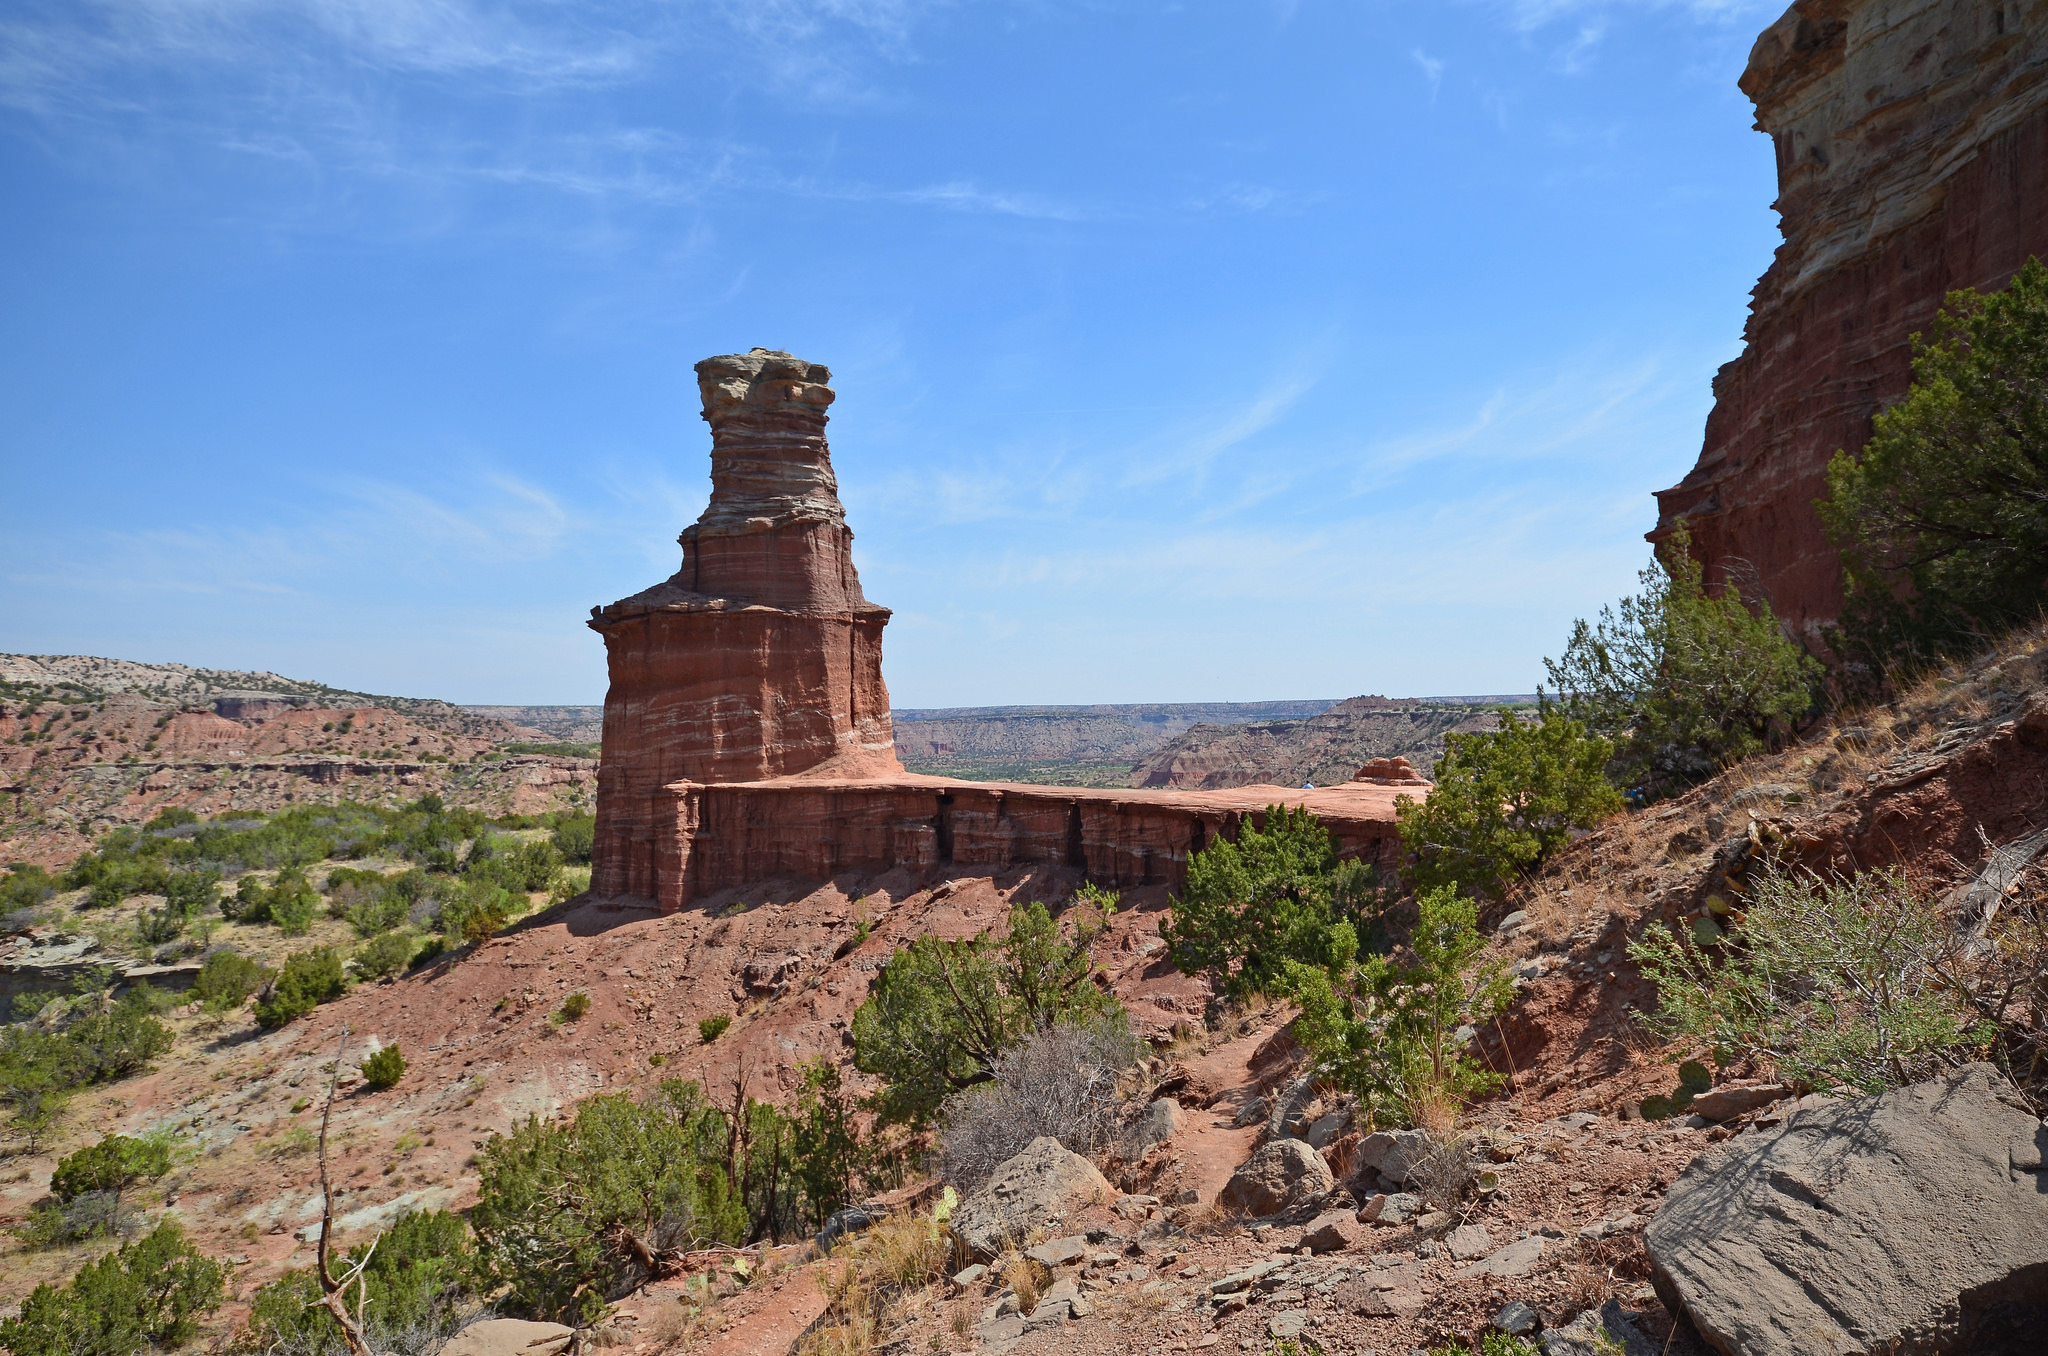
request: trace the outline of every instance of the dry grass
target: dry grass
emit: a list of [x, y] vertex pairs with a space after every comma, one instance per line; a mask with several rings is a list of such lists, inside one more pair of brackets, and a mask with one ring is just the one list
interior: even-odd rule
[[888, 1341], [890, 1334], [929, 1315], [939, 1303], [934, 1286], [947, 1275], [954, 1254], [951, 1236], [927, 1215], [907, 1211], [888, 1217], [840, 1247], [833, 1259], [819, 1270], [819, 1283], [828, 1293], [830, 1322], [810, 1333], [795, 1348], [796, 1356], [867, 1356]]
[[656, 1352], [665, 1351], [691, 1342], [699, 1334], [703, 1321], [700, 1310], [679, 1297], [675, 1302], [658, 1305], [646, 1315], [635, 1336], [640, 1340], [651, 1344]]

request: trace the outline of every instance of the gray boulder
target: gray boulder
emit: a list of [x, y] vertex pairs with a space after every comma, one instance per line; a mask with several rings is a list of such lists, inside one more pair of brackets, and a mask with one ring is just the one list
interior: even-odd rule
[[1570, 1324], [1543, 1334], [1538, 1345], [1545, 1356], [1662, 1356], [1660, 1345], [1650, 1340], [1636, 1327], [1616, 1300], [1610, 1299], [1598, 1310], [1585, 1310]]
[[1802, 1106], [1776, 1132], [1742, 1135], [1700, 1156], [1686, 1170], [1645, 1232], [1655, 1286], [1668, 1308], [1685, 1311], [1709, 1344], [1730, 1356], [1833, 1356], [1884, 1350], [1922, 1353], [2023, 1351], [2048, 1303], [2048, 1181], [2041, 1169], [2048, 1133], [1991, 1066], [1977, 1063], [1938, 1079], [1870, 1098]]
[[1398, 1185], [1405, 1182], [1414, 1165], [1427, 1155], [1431, 1147], [1428, 1134], [1418, 1130], [1380, 1131], [1365, 1137], [1360, 1143], [1354, 1157], [1356, 1175], [1362, 1179], [1368, 1179], [1375, 1172]]
[[1224, 1208], [1255, 1216], [1265, 1216], [1327, 1197], [1334, 1186], [1334, 1179], [1324, 1159], [1304, 1141], [1297, 1139], [1272, 1140], [1257, 1151], [1234, 1173], [1217, 1199]]
[[964, 1200], [952, 1215], [952, 1228], [971, 1253], [982, 1260], [997, 1256], [1008, 1242], [1021, 1242], [1028, 1232], [1070, 1217], [1078, 1209], [1093, 1202], [1111, 1200], [1117, 1194], [1094, 1165], [1048, 1136], [1040, 1136], [1022, 1152], [999, 1166], [988, 1183]]
[[1184, 1117], [1178, 1103], [1170, 1098], [1159, 1098], [1150, 1103], [1133, 1121], [1124, 1133], [1124, 1152], [1126, 1157], [1134, 1162], [1156, 1145], [1167, 1141], [1183, 1127]]

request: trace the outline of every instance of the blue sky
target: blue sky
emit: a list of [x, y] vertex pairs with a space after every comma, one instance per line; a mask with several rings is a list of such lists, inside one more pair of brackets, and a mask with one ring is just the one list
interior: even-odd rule
[[1659, 489], [1696, 459], [1713, 370], [1737, 353], [1749, 290], [1776, 246], [1771, 153], [1734, 81], [1773, 4], [1591, 0], [1227, 3], [614, 0], [12, 0], [0, 28], [0, 648], [269, 669], [344, 686], [473, 702], [596, 702], [604, 690], [602, 645], [581, 618], [675, 569], [674, 538], [708, 496], [708, 444], [689, 368], [699, 357], [763, 344], [829, 364], [839, 393], [830, 434], [867, 593], [893, 609], [885, 670], [898, 706], [1529, 691], [1572, 620], [1632, 587]]

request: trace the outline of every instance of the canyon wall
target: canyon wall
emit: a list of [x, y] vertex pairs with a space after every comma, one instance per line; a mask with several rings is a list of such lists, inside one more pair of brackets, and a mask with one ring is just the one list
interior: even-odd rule
[[1443, 755], [1445, 735], [1495, 729], [1500, 721], [1492, 710], [1476, 710], [1469, 704], [1364, 696], [1338, 703], [1307, 719], [1222, 725], [1204, 724], [1190, 728], [1137, 763], [1130, 777], [1131, 786], [1216, 789], [1257, 784], [1329, 786], [1349, 780], [1360, 765], [1374, 759], [1408, 755], [1426, 771]]
[[822, 781], [805, 778], [723, 785], [680, 783], [665, 788], [666, 809], [653, 860], [652, 896], [670, 913], [716, 891], [780, 877], [822, 881], [847, 872], [870, 874], [901, 867], [921, 873], [962, 866], [995, 872], [1032, 863], [1074, 867], [1098, 884], [1118, 888], [1182, 884], [1189, 856], [1219, 835], [1232, 838], [1246, 819], [1262, 825], [1267, 805], [1307, 806], [1323, 823], [1340, 855], [1391, 868], [1397, 864], [1396, 798], [1427, 794], [1427, 785], [1354, 783], [1308, 792], [1266, 786], [1207, 792], [1133, 791], [970, 782], [908, 775], [876, 781]]
[[1775, 146], [1783, 243], [1755, 290], [1742, 355], [1718, 372], [1700, 461], [1680, 484], [1659, 493], [1658, 541], [1683, 517], [1711, 581], [1732, 576], [1769, 597], [1778, 613], [1811, 638], [1836, 614], [1841, 598], [1838, 559], [1822, 533], [1813, 503], [1825, 493], [1824, 467], [1837, 449], [1859, 450], [1869, 437], [1872, 414], [1903, 396], [1910, 382], [1911, 334], [1926, 331], [1949, 289], [2002, 287], [2030, 254], [2048, 258], [2048, 0], [1799, 0], [1757, 40], [1740, 83]]
[[594, 612], [589, 623], [606, 641], [610, 681], [604, 711], [592, 888], [597, 895], [651, 897], [661, 787], [680, 780], [707, 783], [752, 781], [805, 772], [818, 776], [869, 777], [901, 772], [892, 744], [888, 697], [881, 673], [882, 632], [891, 612], [865, 600], [824, 434], [833, 393], [826, 367], [759, 348], [697, 363], [704, 418], [712, 427], [712, 495], [703, 516], [681, 534], [682, 566], [669, 580]]

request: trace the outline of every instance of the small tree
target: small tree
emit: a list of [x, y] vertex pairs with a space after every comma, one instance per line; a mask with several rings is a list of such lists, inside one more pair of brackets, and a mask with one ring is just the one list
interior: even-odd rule
[[1872, 439], [1859, 455], [1838, 451], [1828, 469], [1828, 496], [1817, 506], [1830, 539], [1842, 553], [1846, 594], [1842, 647], [1879, 670], [1898, 659], [1927, 658], [2039, 614], [2048, 580], [2048, 267], [2031, 257], [2003, 291], [1987, 296], [1968, 289], [1950, 293], [1928, 341], [1914, 334], [1914, 382], [1904, 400], [1875, 416]]
[[1404, 795], [1395, 802], [1400, 836], [1410, 858], [1413, 882], [1420, 890], [1456, 883], [1496, 897], [1512, 882], [1567, 842], [1574, 830], [1588, 828], [1622, 808], [1622, 798], [1604, 775], [1613, 748], [1607, 740], [1587, 735], [1580, 723], [1553, 710], [1537, 721], [1525, 721], [1503, 709], [1498, 731], [1446, 735], [1446, 754], [1436, 765], [1436, 787], [1422, 803]]
[[1264, 828], [1246, 820], [1233, 840], [1219, 837], [1190, 858], [1185, 885], [1172, 899], [1173, 915], [1160, 927], [1175, 966], [1187, 974], [1209, 973], [1232, 998], [1281, 987], [1289, 960], [1336, 969], [1348, 963], [1359, 949], [1358, 921], [1367, 918], [1378, 895], [1372, 869], [1356, 861], [1340, 862], [1325, 828], [1307, 808], [1267, 807]]
[[382, 1048], [365, 1056], [361, 1064], [361, 1070], [366, 1086], [373, 1090], [382, 1090], [395, 1086], [402, 1078], [406, 1068], [406, 1062], [399, 1047], [395, 1044]]
[[135, 1182], [159, 1179], [172, 1169], [170, 1144], [158, 1139], [139, 1139], [110, 1134], [97, 1143], [61, 1159], [51, 1178], [51, 1192], [59, 1201], [68, 1203], [87, 1193], [109, 1193], [113, 1198], [115, 1220], [119, 1218], [120, 1199]]
[[604, 1311], [606, 1300], [626, 1293], [659, 1273], [661, 1253], [709, 1242], [739, 1243], [748, 1227], [744, 1206], [734, 1198], [724, 1166], [725, 1121], [692, 1083], [666, 1082], [643, 1102], [615, 1093], [588, 1098], [568, 1125], [547, 1124], [534, 1117], [508, 1135], [492, 1137], [481, 1153], [479, 1199], [471, 1218], [487, 1273], [517, 1308], [538, 1317], [588, 1324]]
[[260, 1025], [269, 1028], [279, 1027], [311, 1011], [319, 1004], [339, 997], [346, 987], [346, 979], [340, 957], [332, 947], [317, 947], [289, 956], [270, 989], [270, 993], [255, 1004], [255, 1015]]
[[894, 955], [877, 976], [874, 992], [856, 1012], [852, 1026], [857, 1068], [888, 1080], [877, 1104], [887, 1119], [924, 1127], [949, 1094], [992, 1078], [998, 1058], [1032, 1031], [1064, 1019], [1082, 1019], [1121, 1010], [1114, 998], [1090, 982], [1090, 959], [1085, 939], [1065, 934], [1041, 903], [1013, 906], [1008, 933], [952, 942], [925, 935]]
[[66, 1287], [42, 1283], [23, 1301], [18, 1317], [0, 1320], [0, 1345], [17, 1356], [133, 1356], [151, 1346], [167, 1350], [190, 1340], [198, 1331], [198, 1316], [213, 1312], [224, 1301], [228, 1265], [199, 1255], [174, 1221], [166, 1221], [145, 1237], [85, 1266]]
[[1783, 739], [1813, 710], [1823, 667], [1786, 637], [1765, 600], [1745, 600], [1731, 580], [1716, 598], [1704, 588], [1702, 567], [1691, 558], [1689, 533], [1681, 520], [1654, 564], [1641, 573], [1642, 592], [1602, 611], [1596, 623], [1577, 620], [1561, 660], [1544, 660], [1561, 712], [1615, 745], [1610, 775], [1621, 784], [1655, 795], [1683, 787]]
[[1502, 960], [1480, 961], [1486, 942], [1476, 929], [1476, 906], [1450, 883], [1423, 891], [1416, 900], [1419, 916], [1410, 940], [1411, 962], [1378, 956], [1336, 972], [1292, 961], [1288, 965], [1289, 982], [1302, 1010], [1294, 1026], [1296, 1037], [1314, 1056], [1319, 1073], [1355, 1096], [1372, 1116], [1396, 1112], [1411, 1124], [1447, 1119], [1459, 1104], [1498, 1085], [1502, 1078], [1467, 1054], [1471, 1032], [1498, 1018], [1513, 1001], [1514, 990]]
[[270, 979], [271, 972], [254, 960], [225, 946], [208, 955], [194, 981], [192, 992], [209, 1012], [222, 1013], [238, 1008]]

